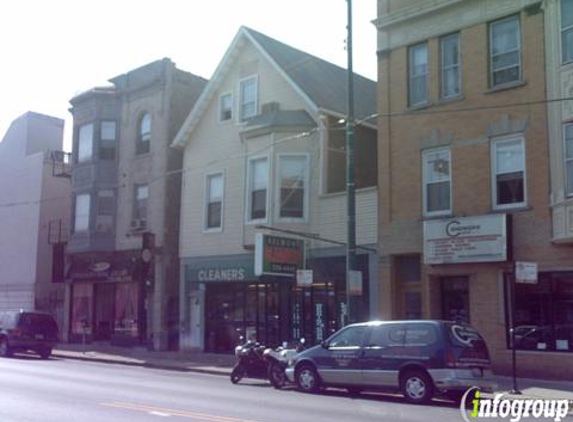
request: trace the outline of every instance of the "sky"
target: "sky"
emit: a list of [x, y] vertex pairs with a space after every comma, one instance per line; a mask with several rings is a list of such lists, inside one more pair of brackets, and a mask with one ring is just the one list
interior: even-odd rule
[[[72, 123], [69, 100], [78, 93], [96, 86], [106, 85], [109, 79], [158, 59], [169, 57], [181, 69], [209, 79], [240, 27], [245, 25], [287, 44], [346, 68], [346, 0], [67, 0], [16, 0], [0, 2], [0, 54], [3, 62], [0, 68], [0, 140], [14, 119], [28, 111], [32, 111], [65, 119], [64, 149], [70, 151]], [[376, 76], [376, 30], [371, 21], [376, 18], [376, 0], [353, 0], [353, 53], [354, 71], [375, 80]]]

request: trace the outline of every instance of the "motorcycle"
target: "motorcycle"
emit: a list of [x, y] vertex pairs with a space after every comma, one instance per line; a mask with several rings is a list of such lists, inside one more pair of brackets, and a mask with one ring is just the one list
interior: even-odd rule
[[304, 350], [305, 339], [301, 338], [294, 346], [289, 348], [285, 341], [282, 346], [275, 349], [268, 348], [262, 353], [268, 364], [267, 376], [272, 386], [277, 389], [283, 388], [287, 381], [285, 371], [288, 365], [289, 361], [293, 359], [297, 354]]
[[233, 384], [238, 383], [243, 377], [267, 379], [268, 367], [268, 362], [263, 356], [266, 347], [257, 342], [251, 341], [250, 340], [245, 343], [236, 347], [235, 350], [235, 354], [238, 359], [238, 361], [231, 372], [230, 379]]

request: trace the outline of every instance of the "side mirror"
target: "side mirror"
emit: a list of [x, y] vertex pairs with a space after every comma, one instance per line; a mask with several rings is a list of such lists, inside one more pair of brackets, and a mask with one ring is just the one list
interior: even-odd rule
[[320, 343], [321, 345], [324, 349], [328, 349], [329, 347], [329, 345], [327, 341], [325, 340], [324, 340]]

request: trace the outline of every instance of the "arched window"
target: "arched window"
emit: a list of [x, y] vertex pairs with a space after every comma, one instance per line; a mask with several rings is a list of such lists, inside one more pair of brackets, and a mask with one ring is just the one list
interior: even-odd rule
[[137, 153], [140, 154], [148, 153], [150, 149], [151, 127], [151, 118], [149, 113], [145, 112], [142, 116], [140, 120], [137, 147]]

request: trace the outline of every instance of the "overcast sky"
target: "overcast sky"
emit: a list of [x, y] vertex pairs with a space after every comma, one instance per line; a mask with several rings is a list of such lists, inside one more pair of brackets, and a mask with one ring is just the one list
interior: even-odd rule
[[[68, 111], [70, 99], [78, 92], [106, 83], [108, 79], [155, 60], [168, 56], [181, 69], [207, 78], [211, 76], [241, 25], [246, 25], [278, 40], [346, 68], [346, 0], [96, 0], [10, 0], [0, 2], [0, 51], [2, 58], [0, 69], [0, 140], [14, 119], [29, 110], [66, 119], [64, 146], [67, 151], [71, 144], [71, 117]], [[354, 71], [372, 79], [376, 79], [376, 31], [371, 22], [376, 16], [376, 0], [353, 0]]]

